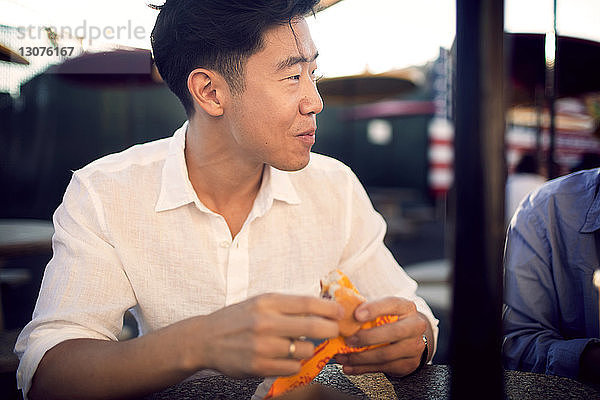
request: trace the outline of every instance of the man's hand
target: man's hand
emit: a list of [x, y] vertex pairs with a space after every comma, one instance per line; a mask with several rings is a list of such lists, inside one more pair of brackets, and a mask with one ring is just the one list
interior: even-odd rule
[[[337, 320], [343, 316], [343, 308], [333, 301], [314, 297], [273, 294], [265, 294], [222, 309], [201, 318], [202, 333], [191, 334], [185, 339], [190, 350], [190, 368], [194, 369], [199, 367], [215, 369], [231, 377], [291, 375], [299, 371], [301, 359], [310, 358], [313, 354], [314, 346], [310, 341], [297, 340], [301, 337], [320, 339], [335, 337], [339, 334]], [[295, 349], [293, 358], [290, 358], [290, 344], [293, 339]], [[194, 325], [194, 319], [190, 319], [190, 324]]]
[[[383, 372], [395, 375], [402, 376], [410, 374], [419, 366], [422, 354], [425, 348], [422, 335], [426, 334], [431, 344], [433, 340], [431, 328], [426, 318], [421, 314], [417, 312], [415, 304], [411, 301], [396, 297], [390, 297], [376, 301], [364, 303], [355, 309], [355, 318], [363, 323], [384, 315], [399, 315], [398, 321], [370, 329], [361, 330], [353, 336], [346, 339], [346, 344], [356, 347], [389, 343], [384, 346], [362, 352], [338, 355], [334, 358], [343, 365], [344, 374], [360, 374], [368, 372]], [[432, 348], [428, 353], [432, 354]]]

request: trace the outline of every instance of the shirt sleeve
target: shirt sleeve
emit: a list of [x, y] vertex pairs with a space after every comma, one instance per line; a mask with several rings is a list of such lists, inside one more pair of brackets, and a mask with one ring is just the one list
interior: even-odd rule
[[418, 311], [425, 315], [430, 323], [434, 334], [433, 343], [437, 343], [438, 329], [438, 321], [434, 316], [426, 302], [416, 294], [417, 283], [401, 268], [383, 242], [387, 226], [381, 215], [375, 211], [367, 194], [355, 175], [350, 173], [349, 195], [351, 200], [347, 205], [346, 220], [347, 233], [346, 244], [339, 267], [356, 285], [363, 296], [370, 300], [391, 296], [403, 297], [414, 302]]
[[116, 252], [107, 239], [101, 207], [94, 194], [75, 172], [68, 186], [61, 205], [57, 209], [53, 218], [55, 232], [52, 240], [53, 256], [46, 268], [32, 320], [22, 331], [16, 343], [15, 352], [20, 359], [16, 382], [26, 398], [34, 374], [41, 359], [48, 350], [65, 340], [79, 338], [90, 338], [104, 340], [115, 340], [122, 328], [122, 319], [125, 311], [136, 304], [134, 293], [124, 272]]
[[552, 253], [543, 222], [539, 220], [532, 208], [522, 209], [513, 221], [508, 233], [505, 257], [505, 304], [503, 316], [504, 338], [502, 348], [505, 368], [577, 378], [579, 371], [579, 359], [582, 352], [591, 339], [584, 338], [566, 339], [560, 333], [560, 312], [550, 258]]

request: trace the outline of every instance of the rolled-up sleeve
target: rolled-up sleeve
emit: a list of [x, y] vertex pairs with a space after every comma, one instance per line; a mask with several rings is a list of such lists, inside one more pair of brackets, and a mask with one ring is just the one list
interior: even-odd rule
[[426, 316], [432, 328], [434, 336], [433, 343], [437, 343], [438, 329], [438, 321], [434, 316], [426, 302], [416, 294], [417, 284], [399, 265], [385, 245], [383, 240], [386, 233], [386, 223], [380, 214], [375, 211], [364, 189], [355, 175], [351, 173], [351, 178], [348, 187], [352, 201], [347, 203], [349, 208], [345, 214], [347, 218], [345, 231], [347, 236], [346, 244], [339, 267], [358, 287], [361, 292], [367, 299], [372, 300], [388, 296], [402, 297], [414, 302], [418, 311]]
[[56, 211], [53, 218], [55, 232], [52, 240], [53, 256], [46, 269], [32, 320], [20, 334], [15, 347], [15, 353], [21, 358], [17, 374], [17, 384], [26, 397], [39, 362], [49, 349], [66, 340], [78, 338], [89, 338], [105, 340], [115, 340], [122, 327], [123, 313], [136, 304], [134, 293], [119, 260], [117, 253], [111, 245], [104, 224], [103, 212], [98, 200], [82, 178], [75, 173], [70, 182], [61, 204]]

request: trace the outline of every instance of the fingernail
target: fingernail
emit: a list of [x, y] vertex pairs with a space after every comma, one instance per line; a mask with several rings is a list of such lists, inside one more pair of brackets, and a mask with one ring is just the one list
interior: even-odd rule
[[369, 318], [369, 314], [368, 310], [364, 309], [360, 309], [356, 311], [356, 315], [357, 320], [362, 321], [367, 321]]
[[348, 337], [345, 341], [347, 345], [354, 346], [358, 344], [359, 340], [357, 336], [350, 336], [352, 337]]

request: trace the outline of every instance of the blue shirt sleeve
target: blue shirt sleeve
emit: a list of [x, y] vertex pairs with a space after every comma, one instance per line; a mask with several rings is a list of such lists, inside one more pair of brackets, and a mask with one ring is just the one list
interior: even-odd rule
[[505, 307], [503, 315], [505, 334], [502, 348], [505, 368], [577, 378], [579, 371], [579, 357], [591, 338], [564, 338], [560, 330], [562, 318], [559, 300], [552, 268], [556, 267], [551, 260], [553, 253], [550, 236], [545, 227], [547, 223], [544, 214], [530, 207], [520, 211], [520, 216], [513, 221], [508, 233], [505, 257]]
[[577, 339], [565, 340], [555, 340], [550, 346], [548, 350], [548, 354], [546, 372], [548, 374], [577, 378], [579, 373], [579, 365], [580, 357], [586, 345], [596, 339], [582, 338]]

